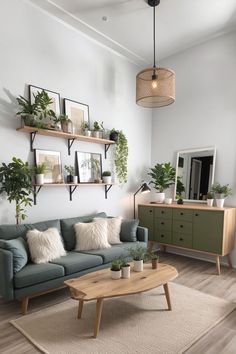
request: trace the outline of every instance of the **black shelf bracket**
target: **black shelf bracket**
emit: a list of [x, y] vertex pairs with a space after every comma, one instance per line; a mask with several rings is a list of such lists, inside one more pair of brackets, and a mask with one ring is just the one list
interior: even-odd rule
[[75, 138], [71, 138], [73, 139], [68, 139], [68, 155], [72, 154], [71, 153], [71, 148], [75, 140]]
[[112, 186], [113, 185], [105, 185], [105, 199], [107, 199], [107, 195]]
[[34, 149], [34, 145], [33, 147], [34, 142], [37, 132], [36, 130], [35, 132], [31, 132], [30, 135], [30, 150], [33, 151]]
[[107, 153], [111, 145], [112, 144], [105, 144], [105, 160], [107, 157]]
[[37, 189], [37, 186], [34, 186], [33, 198], [34, 200], [34, 205], [37, 205], [37, 196], [40, 191], [42, 187], [42, 185], [40, 185]]
[[79, 186], [75, 185], [75, 186], [70, 185], [69, 187], [70, 201], [72, 201], [72, 198], [73, 194], [77, 188]]

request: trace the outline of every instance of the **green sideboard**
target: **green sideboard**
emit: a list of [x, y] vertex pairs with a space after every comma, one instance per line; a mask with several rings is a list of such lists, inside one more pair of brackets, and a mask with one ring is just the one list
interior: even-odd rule
[[140, 222], [140, 226], [146, 226], [149, 230], [149, 241], [159, 243], [165, 247], [168, 246], [205, 253], [216, 257], [216, 261], [217, 273], [220, 274], [220, 257], [227, 256], [229, 265], [231, 267], [230, 253], [233, 249], [235, 236], [236, 224], [236, 208], [221, 208], [211, 207], [201, 204], [186, 204], [182, 205], [174, 204], [169, 205], [161, 204], [140, 204], [138, 207], [138, 215]]

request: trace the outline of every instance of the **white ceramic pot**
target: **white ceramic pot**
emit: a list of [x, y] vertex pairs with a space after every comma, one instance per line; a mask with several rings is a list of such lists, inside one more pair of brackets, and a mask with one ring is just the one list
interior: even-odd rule
[[78, 176], [73, 176], [73, 183], [76, 184], [78, 183]]
[[103, 176], [102, 179], [103, 183], [107, 184], [111, 184], [111, 178], [112, 180], [111, 176]]
[[85, 130], [84, 133], [85, 136], [91, 137], [91, 131], [89, 130]]
[[139, 272], [143, 271], [143, 260], [136, 260], [132, 261], [134, 262], [134, 271]]
[[122, 278], [128, 279], [129, 277], [130, 279], [130, 265], [128, 266], [122, 267]]
[[165, 204], [172, 204], [172, 198], [165, 198]]
[[207, 199], [207, 206], [212, 207], [213, 205], [214, 199]]
[[36, 174], [36, 184], [39, 185], [43, 185], [44, 183], [44, 174]]
[[117, 271], [119, 270], [115, 271], [111, 270], [111, 278], [115, 280], [122, 278], [121, 277], [121, 270]]
[[96, 138], [100, 138], [100, 132], [98, 131], [92, 131], [92, 136]]
[[222, 208], [224, 207], [224, 203], [225, 199], [216, 199], [216, 205], [217, 207]]
[[156, 202], [159, 203], [164, 203], [165, 197], [165, 193], [163, 192], [161, 193], [156, 193]]

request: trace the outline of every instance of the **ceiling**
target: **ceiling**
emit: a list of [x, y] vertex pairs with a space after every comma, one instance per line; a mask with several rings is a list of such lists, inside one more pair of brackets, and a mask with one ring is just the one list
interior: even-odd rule
[[[126, 56], [132, 61], [141, 66], [151, 64], [153, 55], [152, 28], [152, 23], [153, 13], [146, 0], [31, 0], [31, 2], [72, 26], [88, 35], [103, 44]], [[221, 34], [228, 32], [236, 28], [236, 0], [161, 0], [160, 4], [156, 9], [156, 14], [157, 58], [159, 60]], [[108, 20], [103, 20], [104, 15]]]

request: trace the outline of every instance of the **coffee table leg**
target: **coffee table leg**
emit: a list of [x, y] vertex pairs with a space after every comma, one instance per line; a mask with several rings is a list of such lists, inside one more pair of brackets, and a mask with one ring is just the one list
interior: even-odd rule
[[172, 309], [171, 303], [169, 290], [168, 283], [167, 283], [163, 285], [165, 293], [166, 299], [168, 306], [168, 310], [171, 311]]
[[78, 314], [77, 318], [80, 319], [82, 314], [83, 306], [84, 301], [83, 300], [79, 300], [79, 303]]
[[101, 319], [102, 308], [103, 304], [103, 299], [97, 299], [96, 308], [96, 316], [94, 330], [94, 338], [96, 338], [99, 332], [100, 323]]

